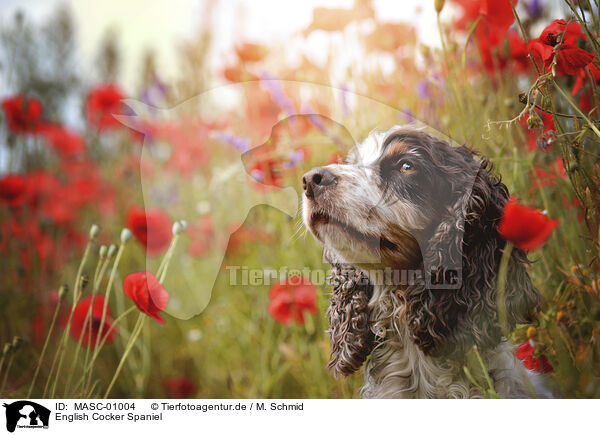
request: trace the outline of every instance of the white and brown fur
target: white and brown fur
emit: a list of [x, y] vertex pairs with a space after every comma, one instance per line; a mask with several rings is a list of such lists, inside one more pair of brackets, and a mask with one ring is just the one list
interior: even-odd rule
[[[328, 315], [330, 327], [332, 357], [330, 367], [335, 375], [351, 375], [366, 361], [363, 398], [458, 398], [483, 397], [483, 393], [466, 376], [463, 369], [468, 354], [476, 345], [496, 391], [501, 397], [551, 397], [542, 376], [525, 369], [504, 337], [498, 318], [496, 286], [496, 276], [504, 244], [496, 229], [507, 197], [508, 190], [495, 175], [487, 159], [477, 159], [475, 153], [464, 146], [457, 147], [417, 129], [394, 128], [386, 132], [374, 132], [349, 155], [346, 163], [313, 169], [304, 176], [303, 216], [305, 224], [316, 238], [324, 244], [326, 258], [332, 263], [333, 289]], [[506, 288], [508, 327], [532, 321], [541, 296], [531, 282], [525, 267], [528, 261], [524, 252], [514, 248], [509, 264]], [[451, 258], [461, 262], [463, 278], [459, 289], [445, 291], [428, 288], [422, 280], [399, 284], [381, 283], [370, 275], [384, 268], [419, 270], [424, 264], [441, 266]]]

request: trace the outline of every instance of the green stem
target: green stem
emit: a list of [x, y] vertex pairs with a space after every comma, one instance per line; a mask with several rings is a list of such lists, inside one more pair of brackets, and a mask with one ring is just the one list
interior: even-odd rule
[[501, 259], [498, 276], [497, 291], [497, 299], [499, 319], [501, 327], [505, 336], [508, 337], [509, 332], [508, 328], [506, 304], [506, 281], [510, 257], [514, 246], [512, 242], [506, 242], [503, 254]]
[[488, 384], [489, 389], [488, 390], [488, 394], [493, 398], [501, 398], [495, 390], [487, 369], [479, 352], [477, 346], [474, 346], [474, 351], [481, 368], [483, 372], [485, 378]]
[[527, 35], [520, 19], [519, 15], [518, 15], [514, 5], [514, 1], [510, 0], [512, 10], [517, 22], [522, 34], [523, 39], [526, 45], [528, 45], [528, 40]]
[[62, 304], [62, 300], [59, 300], [55, 309], [45, 341], [37, 364], [36, 369], [32, 378], [32, 381], [26, 397], [30, 398], [40, 370], [45, 355], [55, 326], [60, 309]]
[[469, 29], [465, 43], [463, 49], [461, 63], [463, 68], [465, 67], [466, 63], [466, 54], [468, 45], [472, 37], [472, 36], [483, 16], [484, 15], [479, 15], [479, 16], [471, 25]]
[[66, 398], [75, 372], [80, 351], [83, 344], [83, 340], [86, 329], [88, 332], [88, 345], [86, 351], [86, 361], [87, 361], [92, 338], [93, 326], [92, 318], [93, 316], [93, 309], [95, 298], [97, 291], [97, 283], [99, 272], [104, 261], [104, 259], [99, 259], [94, 275], [93, 282], [91, 303], [86, 315], [84, 322], [84, 326], [78, 340], [78, 344], [73, 358], [71, 367], [65, 387], [63, 396]]
[[12, 349], [9, 357], [5, 371], [4, 376], [2, 383], [0, 387], [0, 393], [2, 393], [5, 391], [9, 373], [13, 362], [14, 356], [16, 352], [14, 349]]
[[73, 301], [74, 305], [79, 298], [79, 290], [80, 282], [83, 270], [91, 249], [91, 246], [93, 242], [93, 239], [89, 239], [87, 244], [81, 261], [78, 268], [76, 276], [74, 286]]
[[[50, 379], [54, 376], [54, 382], [51, 391], [51, 398], [53, 398], [56, 391], [56, 388], [59, 380], [65, 353], [63, 350], [66, 346], [75, 309], [81, 297], [82, 291], [80, 291], [81, 278], [83, 270], [87, 261], [94, 239], [89, 238], [83, 256], [78, 268], [74, 288], [73, 302], [67, 323], [55, 355], [51, 369], [44, 391], [44, 396], [45, 396]], [[57, 356], [59, 358], [56, 367], [56, 372], [52, 377], [52, 371], [55, 366]]]
[[[105, 321], [108, 309], [110, 294], [113, 282], [115, 278], [118, 266], [123, 253], [126, 244], [122, 243], [119, 246], [118, 251], [115, 258], [111, 272], [109, 276], [109, 279], [105, 293], [105, 298], [102, 315], [100, 323], [99, 331], [102, 331]], [[98, 334], [96, 342], [96, 348], [99, 343], [101, 334]]]
[[124, 364], [136, 341], [143, 327], [144, 322], [146, 317], [144, 313], [140, 313], [136, 325], [132, 334], [128, 342], [127, 346], [116, 370], [103, 398], [107, 399], [122, 369]]
[[[101, 259], [102, 266], [99, 273], [97, 278], [94, 279], [93, 295], [94, 299], [98, 291], [100, 284], [101, 283], [107, 268], [110, 262], [108, 258], [104, 258], [106, 259]], [[87, 366], [89, 359], [92, 340], [92, 322], [90, 322], [90, 326], [89, 330], [88, 341], [89, 345], [87, 347], [84, 362], [84, 367]]]
[[99, 352], [101, 350], [110, 334], [116, 327], [118, 323], [137, 308], [136, 306], [133, 306], [124, 312], [114, 320], [104, 336], [101, 341], [97, 349], [98, 351], [93, 354], [90, 362], [84, 366], [84, 372], [82, 376], [76, 385], [75, 390], [80, 387], [85, 380], [89, 371], [90, 371], [99, 355]]
[[60, 340], [53, 359], [49, 374], [48, 374], [47, 378], [43, 392], [42, 397], [46, 397], [51, 380], [54, 378], [56, 383], [57, 376], [53, 374], [60, 356], [62, 360], [62, 349], [66, 344], [68, 337], [69, 332], [76, 305], [78, 301], [75, 301], [71, 307], [71, 308], [67, 323]]
[[157, 277], [160, 283], [163, 284], [163, 282], [166, 277], [167, 270], [174, 252], [177, 242], [179, 238], [179, 234], [175, 234], [173, 238], [169, 247], [161, 263], [161, 267], [159, 267], [159, 271], [157, 271]]

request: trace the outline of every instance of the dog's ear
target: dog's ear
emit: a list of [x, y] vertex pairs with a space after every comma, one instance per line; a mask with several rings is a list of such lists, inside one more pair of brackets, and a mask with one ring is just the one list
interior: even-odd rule
[[[424, 252], [424, 266], [443, 271], [451, 267], [460, 267], [462, 272], [459, 289], [434, 289], [422, 282], [408, 286], [405, 294], [407, 309], [407, 321], [413, 340], [426, 354], [435, 355], [461, 354], [474, 345], [486, 349], [499, 343], [502, 337], [497, 306], [497, 273], [505, 243], [497, 231], [503, 208], [508, 198], [507, 188], [492, 172], [491, 166], [487, 160], [475, 161], [471, 152], [463, 147], [451, 149], [454, 158], [464, 157], [465, 174], [475, 168], [476, 177], [472, 183], [472, 189], [456, 192], [455, 201], [432, 233]], [[516, 247], [512, 252], [506, 284], [506, 298], [508, 325], [511, 331], [515, 324], [530, 321], [539, 303], [539, 293], [533, 285], [525, 268], [527, 261], [526, 255]]]
[[332, 264], [331, 278], [333, 287], [327, 315], [330, 326], [329, 332], [330, 336], [331, 358], [328, 366], [336, 377], [340, 375], [347, 376], [357, 371], [372, 351], [374, 343], [374, 335], [369, 327], [368, 303], [373, 291], [373, 287], [364, 273], [352, 265], [340, 264]]

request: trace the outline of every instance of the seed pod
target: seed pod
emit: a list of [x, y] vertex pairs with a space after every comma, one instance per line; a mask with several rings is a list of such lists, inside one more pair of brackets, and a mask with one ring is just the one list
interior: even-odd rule
[[100, 227], [98, 225], [94, 224], [93, 224], [90, 229], [89, 235], [90, 239], [95, 239], [98, 235], [100, 231]]
[[116, 245], [112, 244], [111, 244], [108, 249], [107, 256], [108, 259], [111, 259], [115, 254], [117, 250], [117, 249]]
[[557, 322], [563, 322], [567, 320], [567, 314], [566, 312], [561, 310], [557, 314]]
[[527, 329], [527, 338], [530, 339], [535, 338], [537, 335], [537, 331], [535, 327], [532, 326]]
[[535, 112], [534, 111], [530, 111], [527, 119], [527, 123], [528, 129], [537, 129], [542, 128], [544, 127], [543, 122], [539, 115]]
[[87, 275], [82, 275], [80, 278], [80, 286], [81, 290], [84, 290], [87, 286], [89, 282], [89, 276]]
[[523, 93], [525, 92], [521, 93], [520, 93], [518, 97], [520, 103], [525, 104], [527, 103], [527, 93]]
[[181, 234], [184, 230], [184, 229], [180, 222], [175, 222], [172, 227], [172, 231], [173, 235], [176, 235]]
[[16, 351], [22, 346], [23, 342], [24, 342], [22, 338], [18, 336], [14, 336], [13, 338], [12, 345], [12, 349]]
[[68, 285], [64, 284], [59, 288], [58, 292], [59, 300], [63, 301], [68, 293]]
[[121, 232], [120, 239], [123, 244], [127, 243], [131, 238], [132, 237], [132, 233], [128, 228], [124, 228]]
[[442, 10], [444, 6], [445, 2], [445, 0], [435, 0], [434, 6], [435, 6], [436, 13], [439, 14]]

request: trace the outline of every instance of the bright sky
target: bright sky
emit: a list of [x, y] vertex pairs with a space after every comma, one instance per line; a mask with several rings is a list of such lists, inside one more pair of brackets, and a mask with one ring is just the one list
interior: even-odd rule
[[[149, 48], [153, 48], [157, 53], [163, 77], [170, 78], [176, 71], [177, 46], [181, 41], [192, 38], [201, 24], [201, 14], [203, 10], [203, 0], [104, 0], [66, 0], [76, 18], [81, 64], [86, 68], [91, 68], [100, 41], [107, 29], [114, 28], [118, 31], [124, 56], [123, 83], [129, 89], [136, 83], [143, 53]], [[320, 6], [351, 8], [353, 0], [314, 0], [292, 1], [257, 0], [222, 0], [217, 2], [214, 27], [215, 31], [215, 64], [223, 64], [235, 41], [246, 40], [270, 43], [280, 43], [296, 31], [305, 27], [311, 20], [313, 7]], [[421, 40], [428, 45], [439, 45], [433, 0], [373, 0], [378, 17], [385, 21], [408, 21], [416, 24]], [[24, 3], [17, 0], [4, 0], [0, 13], [0, 24], [12, 19], [17, 10], [22, 10], [33, 22], [42, 22], [63, 0], [30, 0]], [[322, 41], [317, 37], [309, 39], [307, 50], [317, 59], [324, 54]]]

